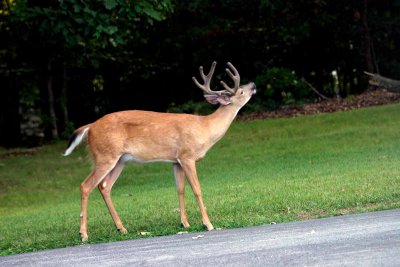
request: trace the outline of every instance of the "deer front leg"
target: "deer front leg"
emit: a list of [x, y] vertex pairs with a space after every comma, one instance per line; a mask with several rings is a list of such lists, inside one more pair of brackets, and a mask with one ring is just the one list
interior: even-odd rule
[[214, 229], [214, 228], [210, 221], [205, 207], [203, 202], [201, 192], [201, 188], [198, 179], [195, 163], [195, 161], [191, 160], [181, 160], [181, 165], [196, 198], [201, 212], [203, 225], [204, 225], [209, 231]]
[[178, 194], [180, 211], [181, 223], [184, 228], [189, 228], [190, 226], [187, 219], [187, 215], [186, 213], [184, 196], [185, 190], [185, 176], [184, 172], [182, 168], [179, 164], [175, 163], [174, 165], [173, 163], [174, 169], [174, 173], [176, 181], [177, 192]]

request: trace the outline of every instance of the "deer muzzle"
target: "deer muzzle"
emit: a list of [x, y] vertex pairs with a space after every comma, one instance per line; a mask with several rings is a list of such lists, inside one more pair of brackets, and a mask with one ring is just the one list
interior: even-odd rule
[[253, 96], [255, 93], [256, 95], [256, 87], [255, 83], [251, 82], [250, 84], [252, 91]]

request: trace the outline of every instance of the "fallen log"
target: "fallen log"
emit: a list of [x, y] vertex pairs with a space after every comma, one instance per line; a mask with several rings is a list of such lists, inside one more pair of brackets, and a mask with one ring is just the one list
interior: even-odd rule
[[386, 89], [386, 90], [391, 92], [400, 93], [400, 80], [396, 80], [385, 77], [375, 73], [371, 73], [364, 71], [365, 74], [369, 76], [369, 84], [371, 85], [380, 87]]

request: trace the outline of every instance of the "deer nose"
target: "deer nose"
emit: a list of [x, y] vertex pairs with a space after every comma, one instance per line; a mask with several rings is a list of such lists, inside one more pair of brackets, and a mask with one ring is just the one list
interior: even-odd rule
[[256, 87], [255, 83], [251, 82], [250, 86], [251, 84], [251, 88], [253, 92], [253, 94], [256, 94]]

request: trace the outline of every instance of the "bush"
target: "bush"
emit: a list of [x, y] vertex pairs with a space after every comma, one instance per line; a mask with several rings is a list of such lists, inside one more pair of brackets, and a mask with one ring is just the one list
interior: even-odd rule
[[294, 71], [284, 68], [273, 67], [267, 70], [264, 74], [257, 76], [255, 81], [257, 86], [258, 95], [255, 99], [256, 103], [253, 106], [263, 107], [265, 109], [275, 109], [282, 105], [288, 105], [302, 103], [306, 101], [310, 98], [310, 89], [302, 82], [300, 78], [295, 75]]

